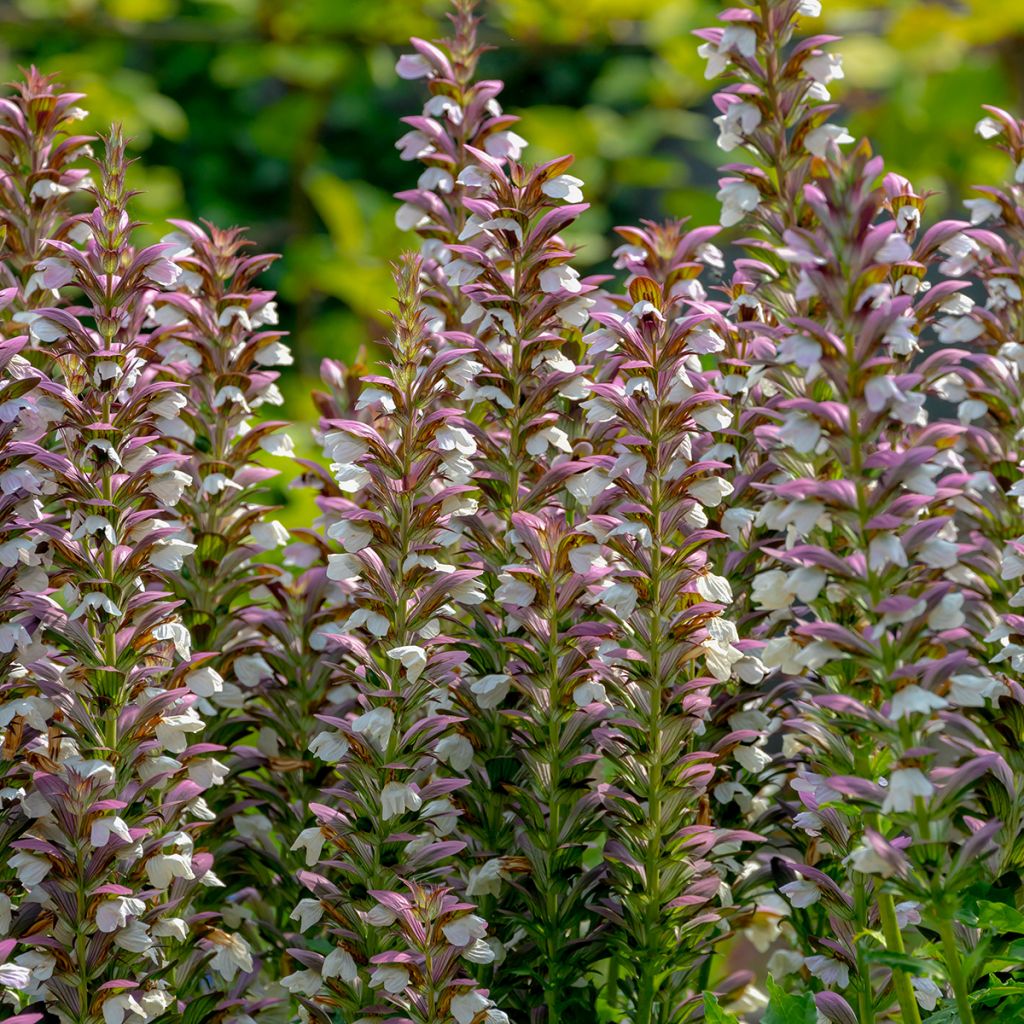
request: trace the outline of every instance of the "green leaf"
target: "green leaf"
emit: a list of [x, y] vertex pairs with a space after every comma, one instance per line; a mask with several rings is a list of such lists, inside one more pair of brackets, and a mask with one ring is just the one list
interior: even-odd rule
[[815, 1002], [812, 993], [803, 993], [795, 996], [785, 992], [770, 976], [767, 983], [770, 1000], [761, 1024], [816, 1024], [818, 1016]]
[[949, 1006], [927, 1017], [922, 1024], [960, 1024], [960, 1019], [955, 1006]]
[[990, 928], [1002, 933], [1012, 932], [1024, 934], [1024, 915], [1011, 906], [1001, 903], [979, 900], [977, 904], [978, 924], [984, 928]]
[[703, 1019], [709, 1024], [736, 1024], [738, 1018], [733, 1014], [721, 1008], [717, 998], [712, 992], [705, 992], [703, 997], [705, 1014]]
[[885, 950], [872, 950], [865, 953], [865, 958], [869, 963], [903, 971], [905, 973], [913, 975], [926, 975], [926, 969], [919, 959], [907, 954], [896, 953]]

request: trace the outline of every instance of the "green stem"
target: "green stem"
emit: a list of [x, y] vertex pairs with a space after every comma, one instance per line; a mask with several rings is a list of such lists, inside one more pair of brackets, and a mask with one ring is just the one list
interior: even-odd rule
[[973, 1024], [974, 1020], [969, 997], [969, 989], [961, 960], [953, 923], [949, 918], [942, 918], [938, 923], [938, 929], [942, 942], [948, 977], [953, 988], [960, 1024]]
[[[897, 920], [894, 900], [891, 894], [878, 891], [877, 898], [879, 911], [887, 952], [903, 954], [905, 950], [899, 925]], [[921, 1024], [921, 1018], [910, 977], [906, 972], [898, 968], [893, 968], [893, 981], [901, 1011], [903, 1024]], [[961, 1024], [969, 1024], [966, 1020]]]
[[[859, 984], [857, 998], [859, 1024], [874, 1024], [875, 1019], [873, 995], [870, 973], [862, 943], [858, 942], [856, 946], [856, 953]], [[867, 885], [863, 875], [856, 874], [855, 907], [856, 919], [860, 927], [865, 927], [867, 920]]]

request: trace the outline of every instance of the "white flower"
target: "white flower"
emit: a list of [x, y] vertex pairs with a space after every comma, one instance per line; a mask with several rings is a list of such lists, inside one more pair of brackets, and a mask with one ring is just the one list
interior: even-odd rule
[[114, 816], [95, 819], [92, 823], [90, 831], [90, 844], [96, 848], [101, 848], [107, 845], [112, 835], [126, 842], [132, 842], [128, 825], [119, 816]]
[[849, 861], [857, 871], [867, 874], [876, 874], [882, 877], [889, 877], [895, 872], [891, 863], [876, 852], [870, 844], [865, 843], [854, 850], [849, 857]]
[[176, 572], [182, 569], [184, 558], [192, 554], [196, 549], [198, 545], [176, 538], [158, 540], [150, 560], [152, 565], [159, 569]]
[[338, 582], [359, 578], [362, 572], [363, 565], [359, 558], [347, 554], [332, 554], [328, 556], [327, 578]]
[[731, 103], [725, 113], [714, 119], [720, 133], [717, 144], [724, 151], [729, 152], [741, 145], [755, 131], [762, 121], [761, 110], [754, 104], [747, 101]]
[[474, 749], [470, 739], [458, 733], [452, 733], [442, 738], [434, 747], [434, 753], [437, 758], [451, 766], [455, 772], [465, 772], [472, 764]]
[[322, 983], [321, 974], [314, 970], [309, 969], [292, 973], [281, 978], [279, 983], [291, 993], [305, 995], [311, 998], [319, 993]]
[[97, 927], [101, 932], [110, 933], [124, 927], [129, 916], [138, 916], [145, 912], [146, 907], [144, 902], [136, 898], [119, 896], [101, 902], [97, 908], [95, 918]]
[[592, 680], [576, 686], [573, 691], [573, 700], [577, 706], [583, 708], [595, 703], [606, 703], [607, 697], [605, 686], [600, 681]]
[[528, 146], [527, 140], [511, 130], [506, 130], [489, 135], [484, 142], [484, 150], [491, 156], [500, 160], [509, 159], [515, 161], [522, 155], [522, 150]]
[[917, 1003], [925, 1010], [929, 1012], [935, 1010], [939, 1000], [942, 996], [942, 991], [938, 984], [929, 977], [911, 976], [911, 982]]
[[1001, 214], [1001, 208], [998, 203], [986, 198], [966, 199], [963, 204], [970, 212], [970, 221], [972, 225], [979, 225], [990, 219], [998, 219]]
[[722, 204], [720, 223], [725, 227], [733, 226], [743, 220], [746, 214], [756, 210], [760, 202], [760, 193], [756, 186], [746, 181], [726, 181], [715, 196]]
[[49, 872], [51, 865], [48, 859], [35, 855], [23, 850], [19, 850], [7, 858], [8, 866], [13, 869], [20, 883], [27, 889], [33, 888], [43, 881]]
[[370, 980], [370, 986], [375, 987], [381, 987], [387, 992], [394, 995], [401, 993], [409, 986], [411, 979], [409, 973], [404, 967], [391, 965], [382, 965], [374, 968]]
[[345, 756], [350, 748], [350, 744], [344, 735], [335, 731], [321, 731], [308, 743], [308, 748], [315, 756], [329, 763], [337, 763]]
[[210, 967], [222, 976], [229, 983], [239, 970], [249, 974], [253, 969], [253, 961], [250, 948], [243, 938], [236, 934], [229, 934], [213, 927], [207, 935], [216, 950], [210, 961]]
[[744, 25], [730, 24], [725, 28], [718, 44], [705, 43], [698, 47], [698, 55], [706, 59], [708, 62], [704, 77], [709, 80], [715, 78], [727, 68], [730, 62], [728, 56], [732, 51], [745, 57], [751, 57], [755, 54], [757, 45], [757, 35], [754, 29]]
[[395, 782], [388, 782], [381, 791], [381, 798], [382, 815], [385, 821], [410, 811], [415, 811], [420, 808], [422, 801], [419, 795], [413, 787], [407, 784]]
[[331, 525], [327, 532], [328, 537], [339, 541], [346, 553], [355, 553], [364, 549], [372, 542], [374, 536], [371, 528], [359, 521], [353, 520], [342, 520]]
[[569, 174], [561, 174], [544, 183], [541, 187], [541, 192], [552, 198], [558, 199], [571, 204], [583, 202], [582, 187], [584, 183], [581, 179]]
[[428, 223], [430, 219], [422, 208], [414, 204], [406, 202], [401, 204], [396, 210], [394, 219], [396, 227], [400, 230], [405, 231], [411, 230]]
[[157, 854], [149, 858], [146, 862], [146, 872], [151, 885], [158, 889], [167, 889], [175, 878], [190, 880], [195, 877], [191, 864], [191, 856], [187, 853], [174, 853], [170, 854]]
[[840, 988], [846, 988], [849, 984], [849, 969], [846, 964], [836, 959], [821, 955], [816, 955], [805, 958], [804, 963], [812, 975], [820, 980], [827, 986], [836, 986]]
[[290, 847], [290, 851], [303, 850], [305, 854], [305, 863], [308, 868], [316, 867], [327, 839], [319, 826], [303, 829]]
[[147, 1016], [146, 1012], [131, 992], [123, 992], [108, 998], [102, 1003], [102, 1010], [105, 1024], [124, 1024], [125, 1019], [129, 1014], [136, 1015], [144, 1020]]
[[506, 696], [510, 688], [511, 680], [507, 674], [489, 674], [474, 680], [469, 686], [476, 699], [478, 706], [483, 709], [492, 709], [498, 707]]
[[290, 541], [290, 534], [285, 526], [277, 520], [271, 520], [266, 522], [258, 523], [251, 527], [250, 534], [256, 545], [265, 550], [271, 550]]
[[975, 126], [975, 133], [979, 135], [982, 139], [988, 140], [1000, 135], [1003, 131], [1003, 125], [997, 120], [991, 117], [986, 116], [978, 121]]
[[366, 737], [368, 741], [382, 751], [386, 748], [394, 726], [394, 712], [388, 706], [380, 706], [371, 709], [352, 721], [352, 731]]
[[386, 652], [388, 657], [399, 661], [405, 669], [407, 678], [411, 684], [419, 678], [427, 664], [428, 658], [424, 648], [414, 645], [406, 645], [392, 648]]
[[358, 968], [352, 955], [345, 949], [338, 947], [328, 954], [321, 967], [321, 976], [325, 979], [337, 978], [346, 983], [353, 983], [358, 977]]
[[781, 442], [799, 453], [806, 453], [813, 452], [817, 446], [822, 434], [822, 427], [819, 421], [813, 417], [803, 412], [794, 411], [788, 413], [779, 428], [778, 435]]
[[452, 945], [460, 947], [468, 946], [485, 936], [487, 931], [487, 924], [484, 919], [470, 912], [446, 924], [442, 928], [444, 935]]
[[210, 666], [204, 666], [185, 675], [185, 683], [190, 691], [200, 697], [208, 698], [223, 691], [223, 677], [214, 669]]
[[[804, 145], [807, 151], [821, 158], [825, 158], [830, 143], [841, 145], [853, 142], [854, 138], [845, 127], [826, 123], [808, 132], [804, 139]], [[879, 257], [881, 262], [893, 262], [884, 260]]]
[[539, 282], [542, 290], [546, 293], [556, 293], [560, 291], [564, 291], [575, 294], [581, 292], [580, 274], [573, 268], [565, 263], [554, 267], [547, 268], [540, 273]]
[[821, 891], [814, 882], [804, 879], [799, 879], [780, 886], [780, 890], [795, 908], [806, 908], [818, 902], [821, 897]]
[[712, 573], [705, 573], [696, 580], [696, 588], [699, 595], [706, 600], [721, 603], [727, 603], [733, 600], [731, 585], [726, 578]]
[[120, 618], [123, 613], [113, 601], [105, 595], [97, 592], [86, 594], [81, 602], [73, 611], [69, 617], [69, 621], [74, 621], [91, 611], [102, 612], [114, 618]]
[[233, 671], [239, 682], [246, 686], [255, 686], [265, 679], [272, 678], [273, 670], [261, 654], [239, 656], [233, 663]]
[[297, 905], [290, 915], [289, 919], [299, 921], [300, 932], [304, 932], [322, 919], [324, 911], [323, 906], [319, 899], [303, 898]]
[[493, 858], [479, 867], [470, 869], [466, 890], [466, 895], [472, 897], [478, 897], [486, 895], [496, 896], [500, 894], [503, 877], [500, 858]]
[[997, 696], [1003, 690], [995, 678], [988, 676], [964, 674], [959, 674], [952, 677], [949, 695], [949, 700], [953, 705], [963, 707], [984, 707], [988, 700]]
[[945, 595], [929, 614], [927, 622], [930, 629], [940, 631], [958, 628], [967, 620], [962, 610], [964, 600], [964, 594], [956, 591]]
[[395, 67], [396, 72], [399, 77], [408, 80], [430, 77], [434, 74], [433, 66], [424, 56], [418, 53], [400, 55]]
[[733, 485], [725, 479], [714, 477], [710, 477], [690, 483], [689, 488], [689, 494], [703, 506], [712, 508], [718, 506], [724, 498], [733, 492]]
[[495, 591], [495, 599], [506, 606], [521, 608], [529, 606], [534, 600], [537, 592], [533, 586], [507, 572], [502, 572], [498, 577], [500, 585]]
[[922, 688], [916, 684], [910, 684], [897, 692], [892, 698], [890, 715], [895, 721], [915, 713], [930, 714], [933, 710], [937, 710], [948, 706], [948, 702], [940, 696]]
[[480, 992], [474, 990], [465, 994], [458, 995], [452, 998], [450, 1006], [451, 1012], [458, 1024], [472, 1024], [478, 1014], [494, 1004]]

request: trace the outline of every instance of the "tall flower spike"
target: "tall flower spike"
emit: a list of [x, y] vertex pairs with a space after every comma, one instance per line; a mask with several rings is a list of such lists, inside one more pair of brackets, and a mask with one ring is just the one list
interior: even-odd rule
[[601, 598], [620, 625], [616, 646], [606, 652], [612, 712], [602, 748], [611, 770], [605, 797], [610, 835], [603, 850], [611, 871], [613, 898], [608, 905], [619, 964], [617, 987], [607, 998], [638, 1024], [672, 1024], [687, 1018], [686, 998], [698, 988], [697, 975], [718, 917], [716, 899], [721, 881], [712, 864], [715, 843], [747, 839], [746, 833], [722, 834], [708, 823], [706, 793], [714, 772], [715, 754], [701, 748], [699, 738], [715, 689], [731, 677], [734, 664], [741, 659], [735, 626], [722, 614], [732, 597], [728, 582], [708, 569], [705, 548], [715, 537], [703, 509], [717, 507], [732, 487], [720, 474], [723, 464], [694, 457], [700, 438], [716, 420], [726, 398], [707, 387], [698, 354], [701, 339], [718, 318], [704, 311], [679, 316], [672, 284], [634, 275], [629, 290], [632, 307], [624, 314], [595, 313], [600, 329], [590, 335], [594, 362], [611, 347], [617, 374], [592, 385], [586, 413], [593, 430], [607, 433], [614, 442], [614, 456], [604, 456], [609, 485], [591, 508], [590, 529], [609, 547], [612, 569]]
[[432, 43], [414, 37], [411, 42], [415, 52], [401, 56], [396, 69], [401, 78], [426, 80], [431, 95], [421, 115], [402, 118], [411, 129], [395, 143], [403, 160], [418, 160], [426, 166], [415, 190], [399, 192], [396, 198], [404, 201], [396, 214], [396, 224], [404, 230], [415, 229], [421, 237], [424, 273], [432, 286], [424, 293], [424, 303], [442, 317], [448, 330], [458, 329], [469, 303], [457, 285], [448, 282], [442, 268], [454, 258], [450, 245], [458, 243], [470, 213], [463, 202], [467, 191], [487, 177], [475, 153], [480, 150], [497, 159], [517, 158], [527, 143], [511, 129], [519, 118], [503, 113], [497, 99], [504, 85], [497, 80], [477, 80], [478, 61], [486, 48], [477, 43], [476, 0], [452, 0], [452, 37]]
[[69, 200], [73, 194], [91, 186], [88, 168], [74, 165], [92, 154], [92, 136], [70, 134], [74, 125], [86, 112], [76, 105], [83, 94], [62, 92], [52, 77], [40, 74], [34, 67], [25, 72], [24, 80], [15, 84], [15, 95], [0, 100], [0, 223], [4, 231], [3, 289], [0, 293], [1, 309], [22, 312], [36, 307], [53, 305], [61, 287], [70, 282], [70, 271], [49, 246], [50, 239], [83, 241], [89, 232], [86, 225], [69, 215]]
[[[218, 826], [211, 831], [217, 863], [244, 891], [218, 894], [219, 903], [236, 905], [235, 913], [270, 918], [253, 926], [246, 935], [259, 946], [277, 938], [278, 957], [262, 959], [271, 976], [280, 973], [287, 917], [299, 893], [292, 865], [281, 864], [314, 786], [299, 784], [299, 800], [289, 802], [267, 794], [266, 772], [282, 776], [316, 769], [305, 756], [304, 739], [313, 719], [297, 726], [280, 707], [266, 708], [266, 694], [301, 677], [279, 675], [269, 655], [285, 653], [291, 646], [263, 626], [276, 624], [273, 615], [265, 615], [266, 585], [278, 579], [283, 571], [266, 563], [267, 553], [287, 543], [290, 534], [260, 499], [276, 471], [261, 464], [266, 454], [289, 456], [293, 450], [283, 422], [260, 418], [264, 406], [281, 404], [277, 367], [291, 365], [292, 357], [278, 329], [275, 294], [259, 286], [258, 278], [277, 257], [250, 253], [243, 232], [174, 221], [175, 232], [165, 238], [181, 271], [177, 292], [162, 295], [152, 309], [153, 345], [164, 361], [164, 376], [181, 383], [183, 391], [161, 404], [158, 425], [170, 448], [189, 456], [184, 468], [191, 480], [178, 505], [178, 533], [164, 547], [166, 564], [175, 570], [172, 588], [196, 648], [212, 655], [198, 672], [186, 678], [208, 727], [205, 736], [213, 770], [231, 782], [217, 791]], [[261, 731], [269, 720], [283, 731], [289, 750], [268, 744]], [[292, 887], [293, 900], [268, 901], [260, 896], [275, 886]], [[258, 745], [232, 747], [248, 727], [257, 733]], [[301, 676], [304, 686], [319, 675], [311, 671]]]
[[[437, 136], [429, 122], [414, 122], [432, 139], [422, 158], [455, 152], [459, 169], [451, 199], [441, 203], [416, 193], [401, 194], [419, 215], [429, 251], [440, 263], [428, 269], [443, 287], [428, 294], [462, 330], [448, 332], [452, 344], [473, 346], [473, 356], [452, 365], [448, 375], [461, 388], [458, 398], [473, 418], [471, 458], [461, 457], [455, 440], [449, 470], [456, 480], [473, 471], [482, 489], [479, 514], [469, 518], [463, 550], [483, 569], [493, 598], [475, 609], [468, 636], [474, 674], [461, 694], [479, 755], [471, 767], [473, 783], [464, 793], [467, 829], [487, 862], [470, 872], [469, 890], [488, 912], [494, 899], [509, 903], [509, 914], [500, 918], [502, 938], [520, 936], [516, 968], [510, 963], [495, 975], [496, 990], [525, 1002], [545, 1001], [552, 1021], [571, 1003], [593, 1004], [585, 988], [570, 986], [585, 968], [564, 954], [572, 947], [593, 958], [600, 955], [598, 942], [579, 944], [596, 920], [588, 906], [596, 875], [583, 867], [583, 854], [596, 832], [598, 816], [586, 775], [594, 754], [592, 732], [601, 704], [590, 663], [596, 641], [582, 624], [574, 636], [563, 594], [584, 592], [591, 570], [572, 568], [569, 553], [589, 540], [566, 526], [560, 491], [570, 480], [586, 491], [589, 465], [574, 458], [573, 441], [582, 431], [571, 404], [584, 396], [580, 369], [570, 355], [587, 320], [593, 286], [568, 265], [572, 254], [558, 235], [583, 211], [581, 181], [568, 173], [570, 157], [528, 171], [517, 163], [526, 142], [508, 129], [515, 119], [501, 116], [494, 99], [501, 84], [487, 81], [453, 89], [460, 65], [452, 45], [452, 72], [444, 71], [435, 52], [416, 44], [431, 73], [432, 106], [444, 107], [452, 126]], [[471, 40], [470, 5], [458, 5], [454, 21], [462, 36]], [[513, 891], [503, 889], [502, 875], [514, 866], [525, 872]]]
[[[9, 931], [27, 949], [21, 959], [31, 967], [25, 997], [43, 999], [65, 1018], [89, 1024], [158, 1016], [173, 1006], [179, 1013], [199, 988], [216, 989], [214, 974], [203, 978], [205, 961], [225, 984], [253, 966], [246, 945], [205, 920], [188, 923], [190, 899], [198, 884], [217, 885], [210, 856], [196, 848], [199, 830], [209, 815], [201, 795], [211, 783], [208, 758], [186, 738], [203, 729], [186, 681], [204, 660], [191, 654], [189, 635], [168, 598], [166, 573], [155, 558], [169, 532], [158, 519], [177, 500], [188, 478], [176, 468], [181, 460], [154, 452], [156, 405], [176, 388], [154, 380], [142, 326], [157, 286], [173, 284], [178, 274], [165, 246], [131, 249], [123, 140], [116, 130], [104, 146], [86, 247], [52, 241], [84, 298], [75, 309], [41, 308], [30, 326], [49, 354], [54, 377], [43, 385], [62, 406], [60, 428], [21, 446], [33, 471], [46, 479], [37, 526], [52, 552], [48, 587], [40, 596], [41, 639], [50, 649], [23, 674], [20, 685], [38, 696], [15, 702], [14, 727], [34, 733], [25, 762], [32, 776], [20, 801], [4, 809], [5, 827], [16, 839], [5, 848], [7, 864], [20, 882]], [[52, 710], [52, 729], [36, 713], [46, 705]]]
[[[449, 435], [468, 436], [457, 410], [437, 406], [446, 386], [445, 369], [466, 354], [455, 348], [435, 356], [419, 298], [420, 261], [408, 258], [398, 271], [399, 305], [385, 373], [367, 377], [361, 401], [384, 409], [387, 438], [373, 425], [354, 420], [333, 421], [325, 438], [334, 461], [332, 471], [344, 490], [362, 495], [362, 504], [350, 503], [329, 531], [345, 550], [330, 557], [327, 575], [351, 591], [353, 608], [341, 631], [341, 678], [358, 696], [358, 706], [348, 716], [321, 716], [325, 727], [310, 746], [321, 759], [338, 766], [338, 782], [310, 807], [319, 824], [302, 831], [296, 841], [310, 869], [301, 878], [313, 895], [296, 910], [316, 921], [326, 916], [335, 950], [325, 958], [296, 950], [295, 957], [307, 968], [282, 980], [310, 1006], [340, 1007], [346, 1016], [389, 1015], [392, 996], [401, 995], [411, 1007], [424, 992], [392, 904], [403, 881], [423, 886], [445, 876], [464, 843], [448, 838], [459, 818], [450, 796], [466, 784], [460, 774], [473, 751], [457, 729], [462, 719], [447, 712], [465, 657], [445, 634], [447, 621], [483, 598], [476, 570], [457, 569], [446, 561], [450, 519], [465, 512], [469, 487], [443, 481]], [[479, 997], [481, 1010], [490, 1003], [468, 978], [445, 983], [446, 999]], [[486, 963], [494, 954], [471, 943], [464, 957]]]
[[[890, 211], [889, 188], [879, 186], [882, 166], [862, 145], [850, 159], [831, 159], [805, 193], [819, 227], [790, 231], [786, 243], [813, 300], [816, 321], [798, 321], [818, 345], [816, 397], [783, 401], [779, 431], [761, 433], [788, 480], [764, 486], [770, 505], [802, 508], [784, 543], [770, 552], [778, 564], [754, 579], [754, 600], [784, 632], [769, 639], [764, 661], [806, 681], [806, 695], [790, 724], [799, 766], [792, 785], [804, 806], [794, 823], [808, 835], [809, 858], [795, 889], [783, 885], [787, 897], [827, 904], [832, 935], [811, 940], [816, 951], [803, 962], [815, 977], [853, 998], [861, 1019], [898, 1000], [903, 1022], [917, 1022], [925, 998], [896, 958], [889, 988], [867, 930], [879, 925], [887, 954], [902, 954], [920, 942], [912, 925], [919, 921], [944, 939], [936, 958], [956, 992], [958, 1009], [969, 1020], [960, 951], [951, 939], [951, 922], [960, 914], [968, 867], [957, 849], [968, 840], [980, 851], [990, 845], [998, 824], [976, 827], [951, 810], [950, 799], [978, 810], [978, 780], [987, 775], [1007, 783], [1000, 759], [964, 745], [952, 720], [966, 718], [1000, 692], [999, 683], [977, 661], [972, 626], [986, 617], [983, 584], [962, 560], [955, 517], [963, 465], [954, 448], [965, 427], [945, 420], [929, 423], [925, 403], [927, 361], [907, 362], [893, 342], [910, 321], [911, 335], [959, 285], [945, 282], [916, 297], [901, 293], [902, 265], [931, 245], [927, 233], [914, 254]], [[807, 876], [806, 867], [828, 868], [843, 878], [852, 906]]]
[[[589, 894], [597, 878], [583, 867], [583, 851], [596, 830], [597, 808], [589, 796], [585, 767], [594, 757], [595, 700], [580, 704], [572, 694], [592, 674], [594, 647], [583, 623], [574, 635], [563, 596], [593, 582], [585, 555], [569, 557], [574, 547], [590, 547], [589, 538], [570, 528], [580, 508], [603, 483], [594, 469], [578, 403], [586, 394], [582, 367], [577, 364], [581, 333], [593, 304], [593, 281], [581, 279], [560, 234], [586, 207], [567, 201], [562, 186], [570, 160], [565, 158], [528, 170], [513, 162], [507, 169], [484, 153], [476, 154], [487, 174], [465, 201], [471, 214], [446, 274], [472, 302], [464, 318], [473, 334], [451, 333], [452, 341], [472, 343], [474, 352], [459, 399], [475, 413], [473, 470], [481, 490], [479, 514], [467, 520], [466, 548], [485, 571], [494, 600], [479, 606], [468, 635], [476, 678], [462, 694], [471, 715], [480, 756], [467, 819], [485, 852], [523, 856], [529, 871], [509, 895], [510, 923], [528, 936], [528, 947], [519, 951], [523, 970], [505, 972], [495, 985], [541, 986], [552, 1020], [585, 991], [569, 988], [567, 948], [596, 953], [597, 945], [576, 946], [593, 922]], [[507, 812], [491, 796], [497, 786], [511, 793]], [[563, 833], [571, 821], [578, 834], [565, 847]], [[513, 821], [517, 840], [510, 843], [507, 822]], [[581, 674], [571, 686], [566, 672]]]

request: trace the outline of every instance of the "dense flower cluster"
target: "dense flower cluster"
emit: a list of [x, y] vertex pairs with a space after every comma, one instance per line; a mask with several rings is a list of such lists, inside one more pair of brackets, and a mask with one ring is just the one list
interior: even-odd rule
[[817, 0], [745, 0], [698, 34], [719, 117], [721, 223], [620, 226], [612, 278], [579, 274], [570, 237], [588, 207], [570, 155], [534, 167], [482, 64], [474, 0], [454, 0], [450, 39], [414, 42], [396, 72], [430, 93], [396, 148], [423, 168], [395, 215], [419, 244], [395, 269], [397, 311], [373, 361], [324, 363], [315, 436], [324, 458], [302, 462], [296, 485], [315, 490], [317, 521], [289, 531], [268, 503], [269, 459], [294, 457], [288, 425], [265, 416], [291, 357], [261, 275], [274, 257], [249, 253], [243, 233], [178, 221], [160, 244], [136, 248], [119, 131], [99, 143], [72, 133], [79, 100], [33, 70], [0, 109], [0, 216], [5, 230], [0, 295], [0, 1001], [17, 1024], [284, 1022], [427, 1024], [772, 1022], [960, 1022], [1020, 1018], [1024, 921], [1024, 392], [1024, 122], [988, 107], [976, 133], [1009, 157], [1005, 183], [978, 187], [965, 220], [929, 221], [928, 199], [837, 123], [830, 88], [844, 73], [831, 36], [802, 36]]

